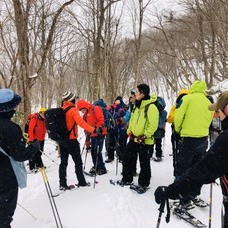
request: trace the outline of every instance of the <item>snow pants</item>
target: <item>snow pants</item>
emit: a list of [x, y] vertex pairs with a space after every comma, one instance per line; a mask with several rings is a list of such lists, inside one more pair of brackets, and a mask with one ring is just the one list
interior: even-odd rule
[[[182, 177], [185, 172], [201, 159], [203, 155], [207, 149], [208, 145], [208, 141], [207, 137], [196, 138], [188, 137], [184, 137], [179, 144], [179, 151], [178, 151], [176, 159], [177, 159], [175, 169], [176, 179], [178, 179]], [[183, 199], [183, 203], [187, 202], [192, 199], [196, 196], [200, 194], [201, 187], [192, 193], [188, 196]]]
[[3, 228], [9, 228], [11, 227], [10, 224], [12, 222], [14, 213], [16, 208], [18, 195], [18, 188], [11, 188], [13, 189], [9, 189], [2, 191], [0, 189], [0, 227]]
[[138, 184], [142, 186], [149, 186], [150, 184], [151, 172], [150, 161], [151, 149], [151, 145], [138, 144], [132, 140], [130, 140], [127, 145], [124, 153], [123, 154], [122, 160], [123, 168], [123, 182], [130, 182], [130, 184], [133, 180], [133, 173], [135, 166], [135, 158], [138, 152], [139, 157], [140, 167], [140, 171], [138, 180]]
[[63, 187], [67, 185], [67, 177], [66, 171], [68, 164], [68, 158], [70, 154], [75, 164], [75, 172], [78, 180], [78, 184], [81, 185], [86, 185], [85, 177], [84, 176], [83, 172], [82, 161], [80, 153], [80, 148], [79, 143], [76, 139], [72, 139], [70, 140], [65, 141], [67, 142], [61, 143], [59, 144], [60, 152], [60, 158], [61, 160], [59, 168], [59, 178], [60, 186], [64, 186]]
[[[104, 142], [104, 136], [102, 136], [102, 138], [99, 136], [95, 136], [97, 137], [91, 137], [91, 154], [94, 167], [96, 167], [98, 171], [98, 169], [106, 170], [105, 165], [103, 161], [102, 151]], [[96, 165], [96, 161], [97, 163], [97, 168]]]

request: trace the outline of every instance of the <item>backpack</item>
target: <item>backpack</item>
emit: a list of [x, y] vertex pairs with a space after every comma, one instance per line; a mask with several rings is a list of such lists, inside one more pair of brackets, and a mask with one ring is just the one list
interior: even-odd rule
[[100, 99], [98, 100], [93, 103], [93, 105], [92, 109], [94, 113], [94, 106], [98, 106], [101, 107], [104, 117], [105, 120], [104, 127], [110, 128], [112, 120], [113, 119], [110, 113], [106, 108], [107, 106], [103, 99]]
[[24, 133], [28, 134], [29, 130], [29, 124], [32, 118], [37, 118], [37, 113], [32, 113], [28, 115], [27, 114], [26, 121], [24, 129]]
[[154, 104], [157, 108], [159, 112], [159, 119], [158, 128], [155, 132], [154, 135], [154, 139], [163, 138], [165, 135], [165, 130], [162, 126], [165, 121], [166, 121], [167, 113], [164, 109], [165, 109], [166, 105], [165, 101], [162, 97], [158, 96], [156, 101], [150, 103], [145, 106], [144, 114], [146, 119], [148, 118], [147, 114], [150, 104]]
[[67, 111], [71, 109], [71, 108], [75, 106], [70, 106], [65, 109], [65, 110], [61, 108], [53, 108], [49, 109], [44, 113], [46, 126], [48, 134], [48, 135], [50, 138], [58, 143], [64, 142], [65, 141], [69, 139], [70, 134], [73, 129], [75, 125], [75, 123], [69, 131], [68, 128], [67, 128], [65, 115]]

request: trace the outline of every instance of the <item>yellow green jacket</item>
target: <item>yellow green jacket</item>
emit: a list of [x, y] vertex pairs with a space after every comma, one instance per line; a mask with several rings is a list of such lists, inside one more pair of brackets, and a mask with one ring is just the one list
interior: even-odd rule
[[[145, 135], [147, 137], [145, 140], [145, 144], [150, 145], [154, 144], [154, 140], [153, 136], [158, 127], [159, 117], [159, 113], [157, 108], [154, 104], [150, 104], [147, 113], [147, 119], [145, 116], [145, 109], [146, 105], [152, 102], [156, 102], [157, 97], [158, 96], [155, 95], [151, 96], [150, 100], [142, 100], [141, 104], [139, 108], [136, 107], [134, 111], [132, 112], [130, 120], [128, 130], [127, 128], [127, 133], [128, 133], [132, 132], [135, 137]], [[135, 138], [135, 142], [137, 142], [137, 139]]]
[[182, 137], [189, 137], [198, 138], [208, 136], [209, 132], [209, 127], [213, 118], [213, 112], [209, 111], [207, 107], [211, 104], [206, 95], [206, 82], [196, 80], [192, 85], [190, 89], [190, 94], [183, 97], [181, 101], [177, 104], [174, 115], [174, 121], [175, 131], [179, 132]]

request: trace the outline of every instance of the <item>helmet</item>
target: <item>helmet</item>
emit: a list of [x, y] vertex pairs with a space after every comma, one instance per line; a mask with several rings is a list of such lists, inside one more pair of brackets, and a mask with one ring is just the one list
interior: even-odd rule
[[44, 113], [47, 109], [43, 107], [41, 107], [39, 111], [40, 113]]
[[8, 112], [15, 109], [19, 104], [21, 101], [21, 96], [18, 95], [13, 92], [13, 90], [3, 88], [5, 89], [0, 89], [0, 113]]

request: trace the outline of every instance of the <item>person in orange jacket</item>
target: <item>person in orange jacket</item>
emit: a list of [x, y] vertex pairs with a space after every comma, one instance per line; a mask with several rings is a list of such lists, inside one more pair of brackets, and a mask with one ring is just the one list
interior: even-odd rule
[[30, 143], [36, 141], [36, 140], [39, 142], [40, 146], [40, 151], [33, 156], [29, 161], [29, 167], [32, 172], [37, 172], [38, 169], [44, 166], [41, 158], [44, 147], [45, 136], [46, 132], [46, 128], [44, 116], [44, 112], [46, 111], [46, 108], [42, 108], [44, 107], [40, 108], [39, 112], [33, 114], [29, 123], [28, 131], [28, 135], [29, 141]]
[[103, 113], [101, 107], [92, 104], [84, 100], [79, 100], [77, 103], [77, 107], [83, 114], [83, 119], [92, 126], [99, 128], [103, 131], [101, 135], [97, 135], [96, 133], [92, 133], [90, 134], [91, 138], [91, 153], [93, 164], [93, 166], [90, 171], [91, 174], [95, 174], [97, 172], [98, 175], [102, 175], [107, 173], [107, 171], [105, 165], [103, 161], [102, 151], [104, 142], [104, 138], [107, 133], [107, 130], [105, 126], [104, 128], [105, 121]]
[[75, 104], [77, 98], [75, 94], [71, 92], [64, 92], [62, 99], [62, 107], [65, 111], [70, 106], [72, 107], [65, 113], [66, 117], [66, 123], [67, 127], [70, 132], [69, 140], [59, 143], [60, 155], [61, 160], [59, 168], [59, 178], [60, 190], [68, 190], [71, 188], [67, 184], [66, 171], [68, 163], [68, 158], [70, 154], [75, 164], [75, 171], [78, 181], [78, 186], [89, 186], [89, 183], [86, 182], [83, 172], [82, 161], [80, 153], [80, 148], [78, 140], [77, 141], [78, 135], [78, 125], [87, 131], [91, 133], [101, 134], [100, 128], [96, 128], [90, 125], [84, 121], [80, 115], [79, 111]]

